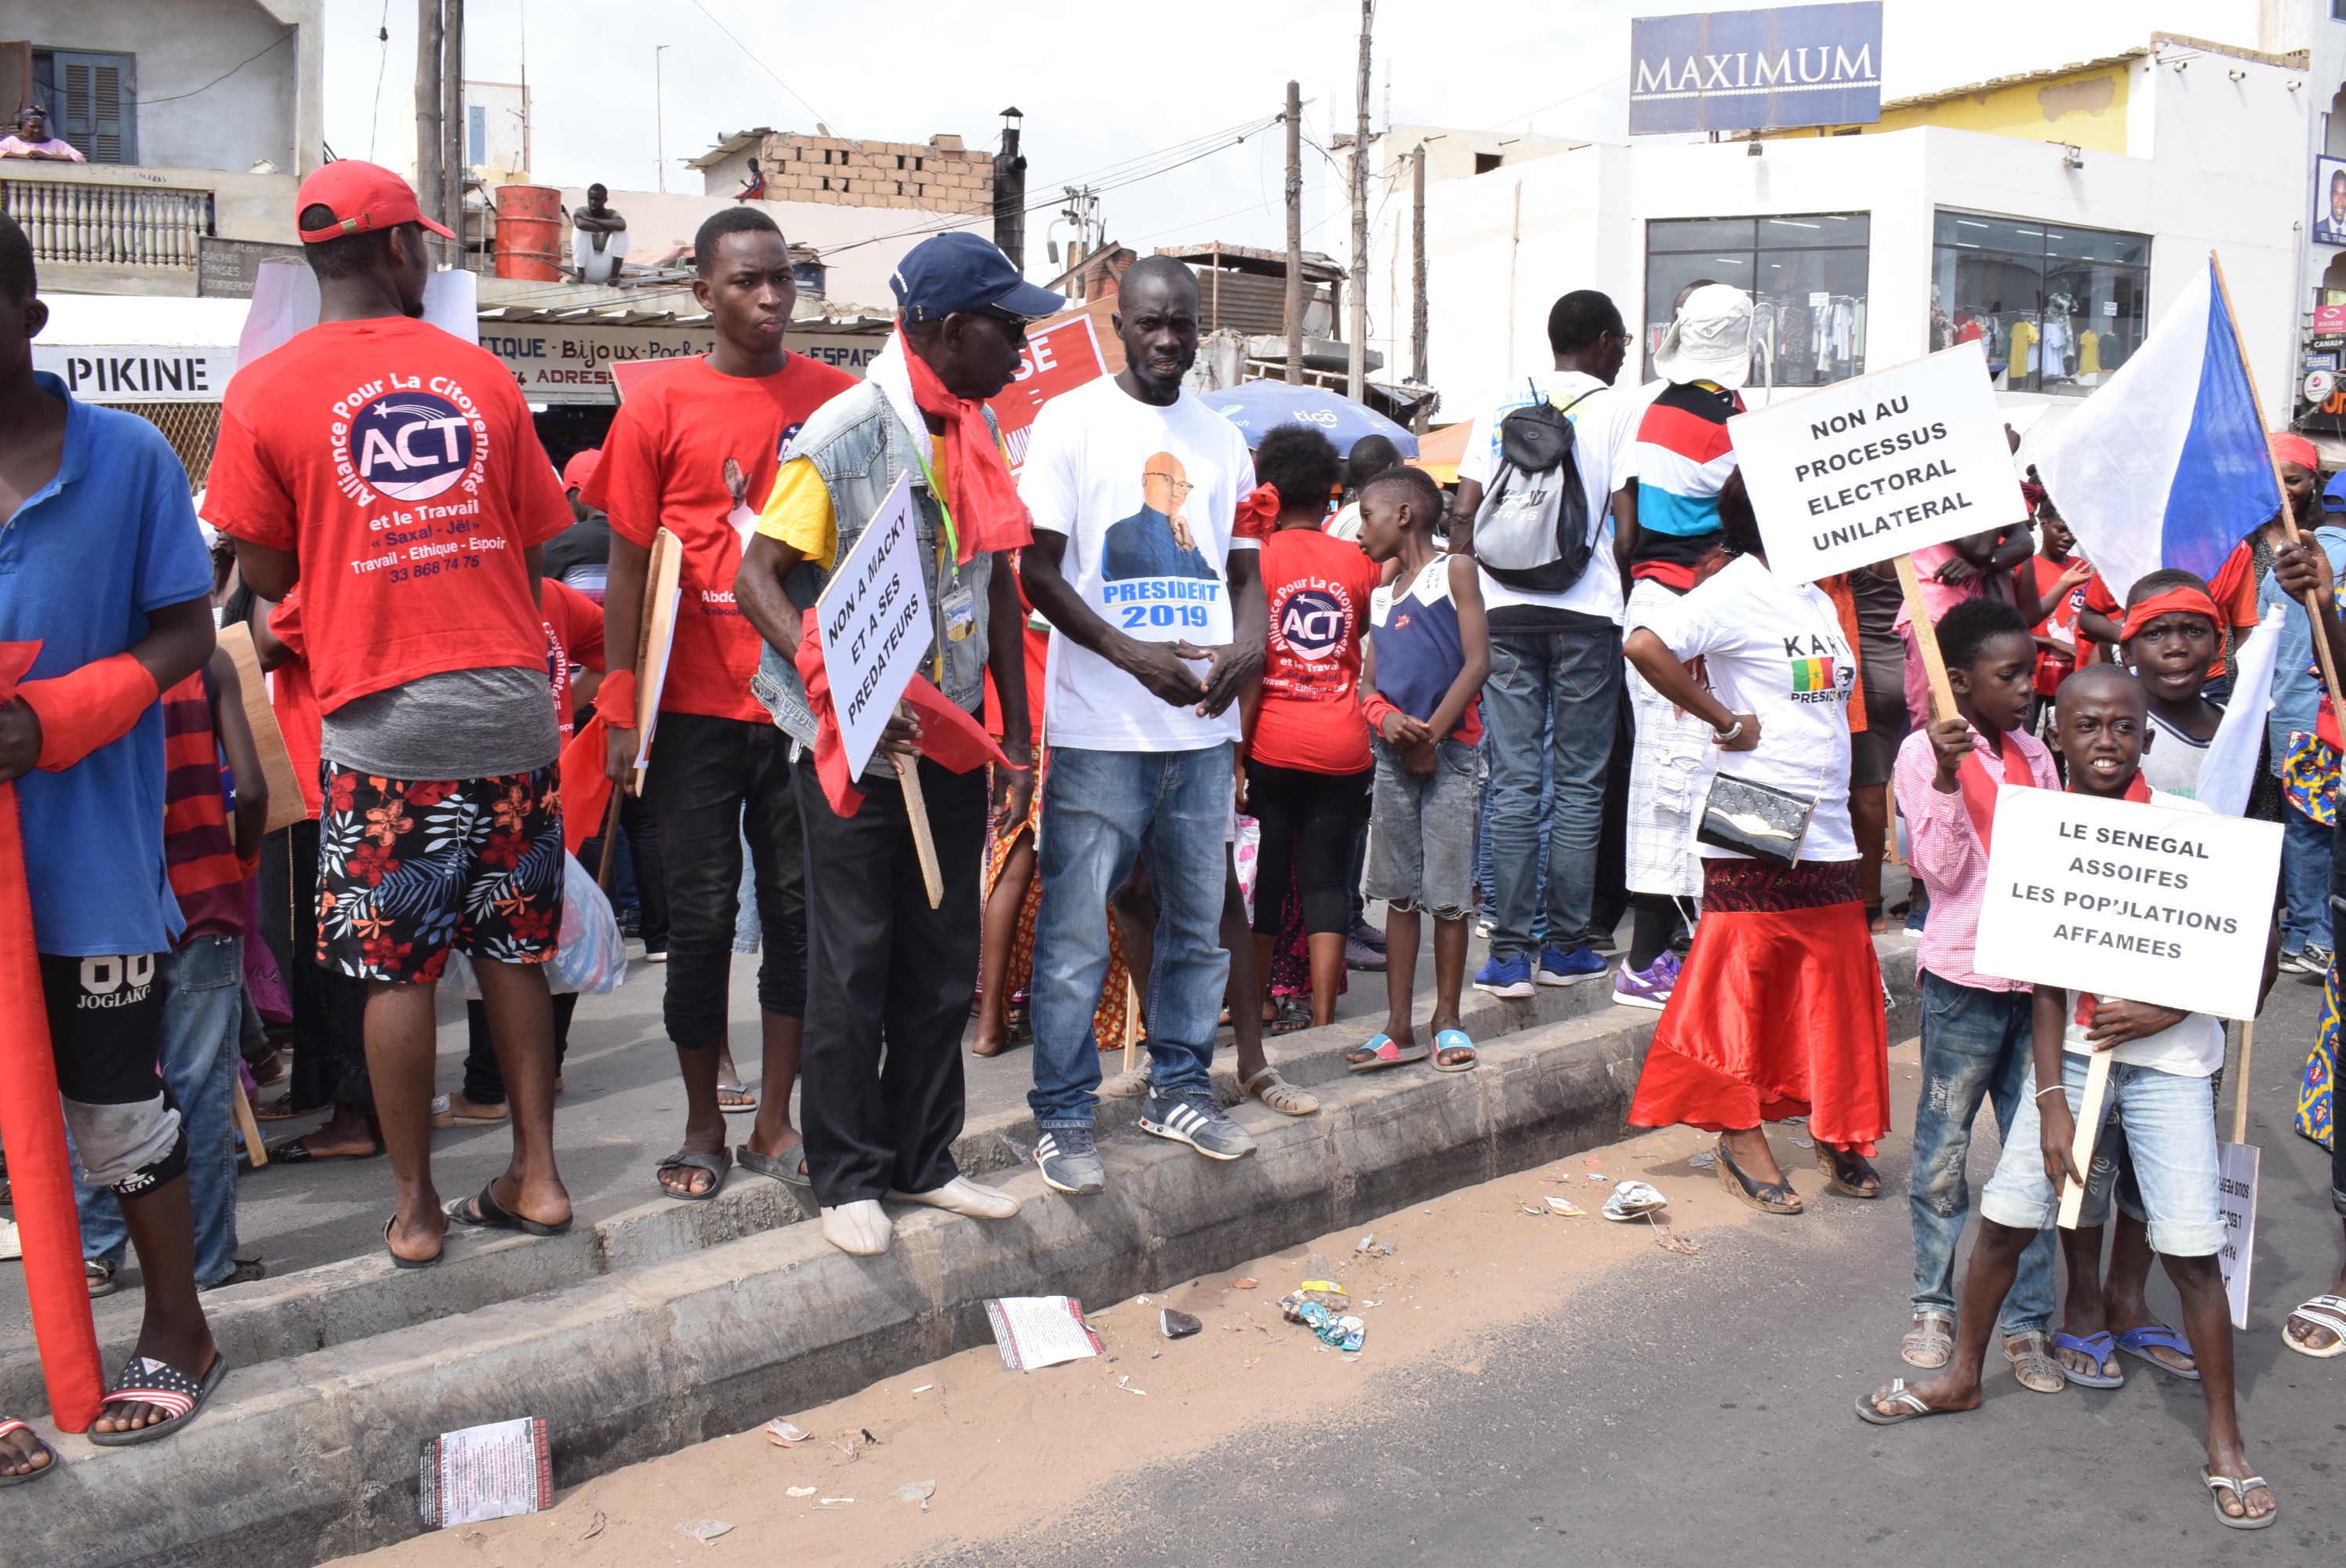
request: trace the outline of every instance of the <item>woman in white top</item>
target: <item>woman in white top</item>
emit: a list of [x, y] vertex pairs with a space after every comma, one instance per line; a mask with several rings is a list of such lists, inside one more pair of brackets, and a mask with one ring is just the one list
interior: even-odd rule
[[1795, 1215], [1802, 1206], [1770, 1150], [1761, 1123], [1806, 1115], [1828, 1186], [1852, 1197], [1878, 1197], [1882, 1182], [1867, 1160], [1890, 1125], [1883, 995], [1860, 893], [1858, 856], [1847, 809], [1850, 746], [1846, 704], [1858, 670], [1830, 598], [1814, 585], [1788, 583], [1771, 574], [1739, 472], [1719, 495], [1726, 558], [1682, 597], [1649, 603], [1629, 617], [1625, 656], [1663, 697], [1710, 725], [1720, 755], [1714, 793], [1729, 779], [1762, 785], [1814, 801], [1789, 866], [1703, 843], [1703, 913], [1678, 983], [1656, 1030], [1628, 1119], [1636, 1126], [1688, 1125], [1719, 1132], [1717, 1167], [1721, 1186], [1764, 1212]]

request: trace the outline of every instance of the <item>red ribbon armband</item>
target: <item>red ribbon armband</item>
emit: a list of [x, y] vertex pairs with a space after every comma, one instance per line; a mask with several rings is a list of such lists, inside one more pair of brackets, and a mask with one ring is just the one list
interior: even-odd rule
[[74, 766], [93, 752], [125, 736], [159, 698], [159, 687], [154, 677], [127, 651], [85, 666], [64, 676], [26, 682], [17, 687], [17, 695], [32, 707], [42, 726], [42, 742], [36, 766], [44, 771], [58, 771]]
[[595, 706], [597, 716], [602, 718], [607, 728], [631, 730], [637, 728], [638, 681], [635, 670], [624, 667], [607, 672], [597, 691]]
[[1382, 718], [1390, 714], [1398, 714], [1402, 711], [1380, 693], [1372, 692], [1362, 699], [1362, 708], [1364, 716], [1372, 730], [1382, 738]]

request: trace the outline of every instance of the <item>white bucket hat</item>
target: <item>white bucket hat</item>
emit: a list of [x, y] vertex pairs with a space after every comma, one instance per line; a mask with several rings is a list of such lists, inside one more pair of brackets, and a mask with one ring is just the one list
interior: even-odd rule
[[1752, 313], [1751, 298], [1744, 291], [1728, 284], [1711, 284], [1696, 290], [1678, 311], [1654, 358], [1657, 375], [1672, 383], [1708, 380], [1732, 391], [1744, 385], [1749, 376]]

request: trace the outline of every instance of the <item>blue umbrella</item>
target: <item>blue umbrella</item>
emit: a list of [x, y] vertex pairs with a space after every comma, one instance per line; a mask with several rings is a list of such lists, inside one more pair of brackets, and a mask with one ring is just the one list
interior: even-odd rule
[[1258, 379], [1232, 388], [1200, 394], [1208, 405], [1239, 427], [1252, 449], [1265, 433], [1280, 423], [1298, 421], [1321, 432], [1343, 456], [1359, 440], [1374, 433], [1390, 439], [1405, 459], [1418, 454], [1418, 438], [1405, 428], [1341, 394], [1326, 389]]

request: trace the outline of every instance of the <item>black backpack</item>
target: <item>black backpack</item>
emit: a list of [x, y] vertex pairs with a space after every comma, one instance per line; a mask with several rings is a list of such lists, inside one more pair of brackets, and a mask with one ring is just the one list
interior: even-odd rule
[[1566, 412], [1601, 388], [1592, 388], [1561, 410], [1541, 395], [1533, 382], [1534, 402], [1508, 414], [1500, 426], [1501, 464], [1483, 497], [1474, 522], [1472, 550], [1478, 564], [1501, 584], [1528, 592], [1553, 594], [1568, 590], [1582, 577], [1593, 554], [1586, 494], [1576, 463], [1576, 430]]

